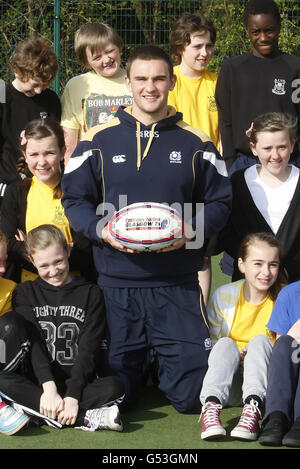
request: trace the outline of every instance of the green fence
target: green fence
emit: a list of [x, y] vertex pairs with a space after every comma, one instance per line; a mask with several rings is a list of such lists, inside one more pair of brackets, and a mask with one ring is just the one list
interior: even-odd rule
[[[0, 0], [0, 52], [1, 56], [0, 65], [0, 77], [6, 80], [11, 78], [9, 67], [9, 61], [17, 42], [25, 38], [36, 34], [47, 37], [52, 43], [59, 60], [59, 71], [54, 84], [55, 90], [60, 94], [68, 79], [82, 71], [76, 60], [73, 47], [74, 33], [79, 26], [88, 21], [96, 21], [109, 23], [118, 31], [126, 44], [121, 58], [125, 63], [130, 49], [135, 46], [149, 43], [159, 45], [169, 50], [168, 41], [170, 28], [176, 19], [184, 12], [200, 12], [213, 19], [218, 32], [218, 36], [213, 59], [209, 67], [217, 73], [224, 57], [241, 53], [248, 49], [249, 44], [244, 31], [242, 15], [246, 0], [110, 0], [106, 1], [86, 0]], [[280, 42], [282, 49], [289, 53], [300, 54], [300, 0], [277, 0], [282, 16], [283, 21]]]

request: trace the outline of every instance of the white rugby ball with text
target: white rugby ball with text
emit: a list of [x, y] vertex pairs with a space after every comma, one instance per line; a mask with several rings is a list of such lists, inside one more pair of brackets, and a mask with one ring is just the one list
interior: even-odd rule
[[133, 250], [145, 252], [158, 250], [168, 246], [177, 238], [182, 237], [183, 231], [183, 221], [178, 211], [166, 205], [158, 203], [146, 202], [148, 203], [137, 203], [127, 206], [116, 212], [110, 221], [108, 227], [110, 234], [123, 245]]

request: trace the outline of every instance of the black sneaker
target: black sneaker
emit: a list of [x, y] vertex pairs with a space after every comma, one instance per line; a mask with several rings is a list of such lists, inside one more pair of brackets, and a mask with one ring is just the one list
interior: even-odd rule
[[300, 447], [300, 419], [297, 419], [293, 424], [291, 428], [288, 433], [286, 433], [281, 443], [285, 446], [296, 447]]
[[258, 440], [261, 445], [274, 446], [281, 446], [283, 438], [287, 430], [286, 426], [282, 420], [278, 418], [269, 420], [262, 430], [258, 439]]

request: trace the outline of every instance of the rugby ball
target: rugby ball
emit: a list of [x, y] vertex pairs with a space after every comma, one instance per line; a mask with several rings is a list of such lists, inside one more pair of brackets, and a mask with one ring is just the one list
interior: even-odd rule
[[108, 224], [108, 228], [111, 235], [123, 245], [134, 250], [143, 252], [152, 251], [156, 251], [168, 246], [177, 238], [182, 237], [183, 231], [183, 221], [178, 211], [166, 205], [158, 203], [146, 202], [148, 203], [137, 203], [127, 206], [116, 212]]

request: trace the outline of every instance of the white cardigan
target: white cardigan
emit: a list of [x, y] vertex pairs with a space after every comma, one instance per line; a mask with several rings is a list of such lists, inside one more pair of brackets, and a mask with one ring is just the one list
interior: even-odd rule
[[215, 290], [210, 299], [207, 307], [207, 311], [210, 335], [213, 346], [220, 337], [228, 337], [231, 329], [237, 305], [239, 300], [241, 289], [246, 279], [242, 279], [235, 282], [223, 285]]

